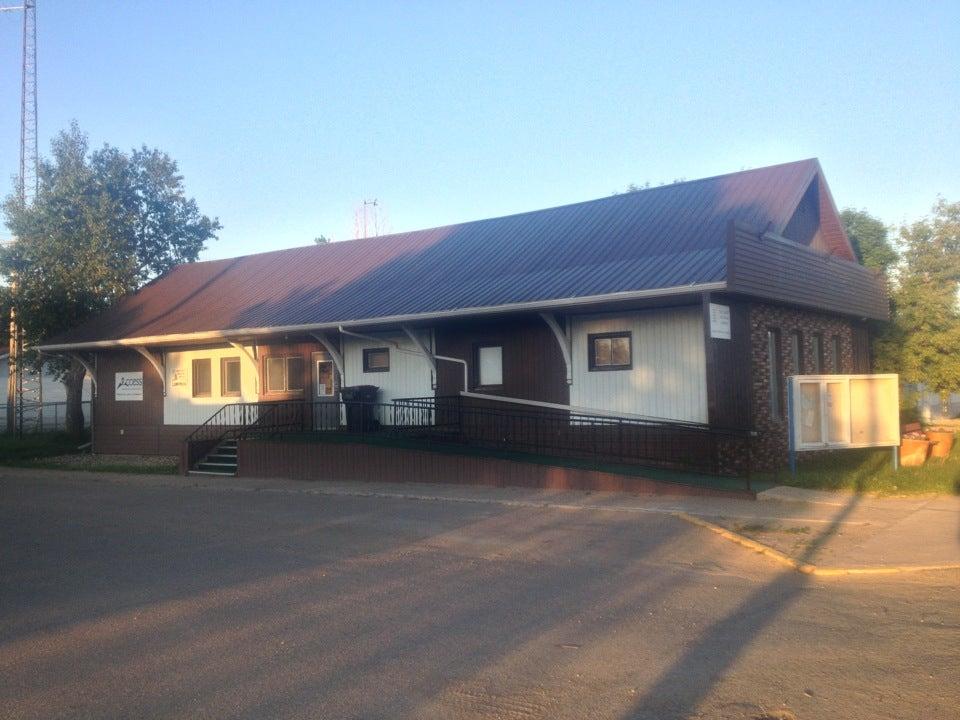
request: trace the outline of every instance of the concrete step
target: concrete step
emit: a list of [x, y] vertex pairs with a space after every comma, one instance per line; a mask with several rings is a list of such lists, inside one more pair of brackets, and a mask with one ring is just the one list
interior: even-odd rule
[[200, 470], [195, 469], [188, 471], [188, 475], [214, 476], [231, 477], [235, 477], [235, 472], [220, 471], [216, 471]]
[[208, 455], [205, 461], [220, 462], [227, 461], [236, 464], [237, 460], [237, 456], [235, 452], [234, 454], [216, 452]]
[[237, 462], [221, 462], [204, 460], [197, 464], [197, 468], [206, 470], [210, 469], [217, 470], [228, 470], [235, 471], [237, 467]]

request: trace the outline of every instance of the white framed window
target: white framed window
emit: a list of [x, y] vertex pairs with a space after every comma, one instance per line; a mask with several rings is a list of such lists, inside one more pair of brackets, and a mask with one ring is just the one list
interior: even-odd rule
[[503, 346], [491, 345], [478, 346], [476, 354], [477, 382], [478, 386], [498, 386], [503, 384]]
[[299, 356], [272, 356], [265, 359], [266, 380], [266, 391], [272, 393], [302, 391], [304, 386], [304, 359]]

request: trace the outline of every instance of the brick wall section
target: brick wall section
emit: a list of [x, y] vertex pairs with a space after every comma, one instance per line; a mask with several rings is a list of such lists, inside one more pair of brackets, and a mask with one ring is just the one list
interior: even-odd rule
[[[752, 381], [752, 398], [754, 425], [757, 435], [752, 441], [751, 466], [754, 471], [773, 470], [783, 467], [788, 459], [788, 449], [786, 407], [786, 378], [791, 375], [813, 373], [813, 337], [818, 333], [822, 335], [823, 374], [851, 373], [855, 371], [853, 339], [854, 325], [852, 321], [839, 317], [763, 304], [752, 304], [750, 310]], [[781, 391], [783, 400], [781, 417], [773, 417], [771, 411], [767, 331], [772, 328], [780, 332]], [[791, 350], [791, 334], [798, 330], [802, 336], [804, 368], [795, 368]], [[834, 336], [840, 337], [840, 367], [832, 367], [830, 344]]]

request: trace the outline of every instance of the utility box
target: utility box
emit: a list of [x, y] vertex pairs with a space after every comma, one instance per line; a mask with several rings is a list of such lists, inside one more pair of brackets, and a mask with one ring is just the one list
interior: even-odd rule
[[900, 446], [899, 409], [899, 382], [897, 374], [875, 374], [871, 375], [809, 375], [791, 376], [788, 382], [789, 436], [791, 452], [831, 449]]

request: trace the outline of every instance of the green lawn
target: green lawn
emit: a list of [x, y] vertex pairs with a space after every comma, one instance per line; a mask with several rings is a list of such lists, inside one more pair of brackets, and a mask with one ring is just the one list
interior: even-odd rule
[[0, 465], [49, 469], [148, 474], [177, 474], [177, 464], [172, 462], [160, 464], [155, 463], [126, 462], [121, 458], [111, 458], [78, 453], [77, 447], [90, 440], [88, 435], [79, 440], [62, 433], [46, 433], [42, 434], [28, 434], [19, 439], [9, 434], [0, 434]]
[[892, 469], [891, 449], [863, 449], [835, 451], [818, 456], [804, 458], [801, 452], [797, 475], [793, 476], [788, 469], [772, 473], [757, 473], [752, 477], [758, 481], [813, 489], [832, 490], [849, 490], [887, 495], [931, 493], [947, 493], [960, 494], [960, 443], [954, 445], [951, 455], [944, 460], [929, 458], [923, 467]]
[[27, 462], [47, 457], [76, 453], [78, 446], [90, 440], [87, 436], [79, 440], [62, 433], [25, 434], [23, 438], [18, 439], [14, 434], [2, 433], [0, 437], [0, 464], [9, 465], [20, 465]]

